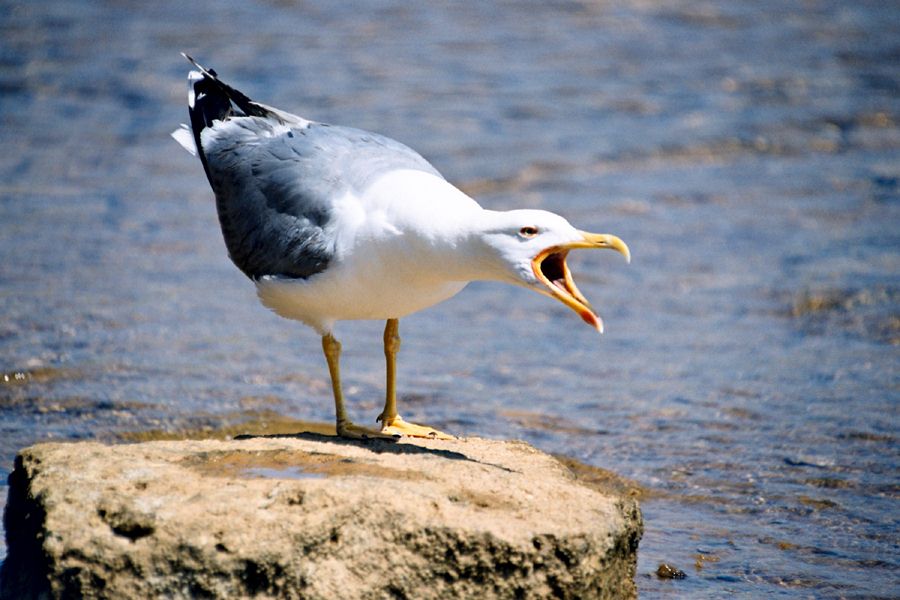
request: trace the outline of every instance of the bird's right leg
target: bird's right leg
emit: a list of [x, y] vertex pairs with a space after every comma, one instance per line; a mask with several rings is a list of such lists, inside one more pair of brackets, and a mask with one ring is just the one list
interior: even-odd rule
[[377, 430], [358, 426], [352, 423], [347, 416], [342, 391], [339, 363], [341, 348], [341, 344], [329, 333], [322, 337], [322, 344], [330, 375], [335, 403], [336, 421], [336, 428], [338, 436], [355, 439], [364, 439], [369, 438], [384, 439], [393, 441], [399, 439], [400, 435], [392, 435], [383, 433]]
[[386, 399], [384, 409], [376, 420], [382, 423], [381, 433], [433, 439], [453, 440], [455, 437], [428, 426], [419, 425], [405, 421], [397, 412], [396, 391], [396, 357], [400, 348], [399, 325], [398, 319], [388, 319], [384, 331], [384, 349], [386, 360]]

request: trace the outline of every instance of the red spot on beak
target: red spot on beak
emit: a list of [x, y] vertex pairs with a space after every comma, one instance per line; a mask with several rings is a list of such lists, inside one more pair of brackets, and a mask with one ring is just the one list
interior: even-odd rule
[[603, 322], [598, 316], [593, 313], [589, 311], [580, 311], [579, 314], [583, 320], [585, 322], [595, 328], [598, 332], [603, 333], [604, 329]]

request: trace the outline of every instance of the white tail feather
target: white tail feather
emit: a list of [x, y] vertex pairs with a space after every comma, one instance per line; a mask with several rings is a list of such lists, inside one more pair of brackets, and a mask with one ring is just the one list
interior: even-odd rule
[[179, 128], [172, 132], [171, 135], [184, 149], [194, 156], [197, 156], [197, 149], [192, 131], [186, 124], [181, 124]]
[[204, 78], [200, 72], [196, 71], [190, 71], [188, 75], [188, 104], [190, 108], [194, 108], [195, 101], [195, 97], [194, 84]]

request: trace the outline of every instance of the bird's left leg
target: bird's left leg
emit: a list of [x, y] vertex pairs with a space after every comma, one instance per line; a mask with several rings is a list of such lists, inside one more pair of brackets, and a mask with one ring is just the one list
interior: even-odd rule
[[354, 439], [387, 439], [394, 440], [399, 439], [399, 435], [387, 433], [356, 425], [351, 422], [347, 415], [342, 392], [339, 363], [341, 351], [341, 344], [329, 333], [322, 337], [322, 344], [330, 375], [335, 403], [336, 421], [336, 431], [339, 436]]
[[396, 356], [400, 348], [399, 325], [398, 319], [388, 319], [384, 332], [384, 349], [386, 361], [386, 399], [384, 409], [377, 419], [382, 423], [382, 433], [389, 434], [398, 434], [416, 437], [439, 439], [455, 439], [455, 437], [430, 427], [418, 425], [404, 421], [397, 412], [396, 401]]

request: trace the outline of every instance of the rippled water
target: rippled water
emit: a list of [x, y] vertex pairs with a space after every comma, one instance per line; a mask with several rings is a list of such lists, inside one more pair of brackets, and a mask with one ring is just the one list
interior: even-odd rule
[[[401, 321], [400, 405], [405, 415], [461, 434], [524, 439], [541, 448], [617, 471], [649, 488], [637, 583], [643, 596], [893, 597], [899, 591], [898, 362], [900, 355], [900, 71], [900, 8], [885, 2], [494, 2], [415, 6], [387, 1], [298, 5], [274, 1], [237, 3], [227, 10], [202, 3], [39, 2], [1, 5], [0, 18], [0, 450], [4, 475], [21, 446], [48, 439], [113, 438], [120, 432], [217, 426], [269, 411], [306, 420], [330, 421], [333, 409], [318, 339], [313, 332], [269, 313], [257, 303], [252, 285], [228, 262], [202, 168], [167, 136], [185, 117], [185, 49], [253, 96], [312, 118], [376, 130], [415, 146], [449, 178], [492, 208], [539, 207], [561, 212], [580, 228], [615, 232], [630, 244], [635, 259], [628, 267], [613, 253], [592, 253], [572, 259], [582, 289], [604, 315], [608, 332], [601, 338], [559, 303], [500, 284], [474, 284], [448, 303]], [[340, 326], [350, 410], [362, 422], [380, 411], [383, 370], [379, 323]], [[687, 572], [686, 580], [659, 580], [653, 573], [663, 560]]]

